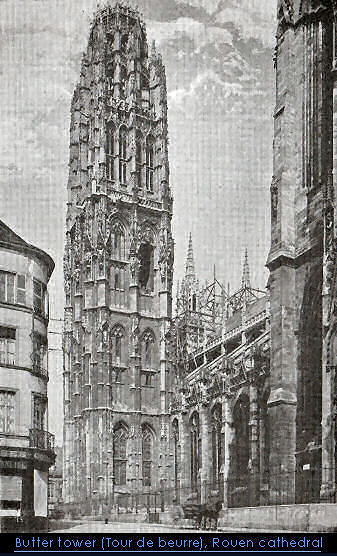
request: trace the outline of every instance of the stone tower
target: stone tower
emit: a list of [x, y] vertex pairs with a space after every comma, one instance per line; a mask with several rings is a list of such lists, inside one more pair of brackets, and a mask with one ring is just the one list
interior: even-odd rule
[[324, 447], [328, 414], [331, 408], [331, 386], [334, 379], [327, 366], [326, 336], [330, 325], [331, 277], [326, 272], [328, 259], [334, 240], [334, 206], [336, 181], [336, 149], [334, 105], [336, 97], [334, 3], [329, 0], [279, 0], [277, 42], [275, 57], [276, 79], [276, 106], [274, 116], [274, 174], [271, 189], [271, 208], [272, 236], [268, 264], [270, 271], [271, 333], [271, 392], [268, 404], [271, 427], [270, 488], [279, 494], [287, 490], [296, 502], [318, 501], [327, 478], [321, 473], [323, 455], [323, 468], [334, 466], [333, 457], [327, 458]]
[[166, 77], [162, 61], [154, 46], [149, 54], [145, 26], [137, 12], [121, 3], [99, 9], [92, 24], [87, 50], [83, 58], [80, 79], [74, 93], [71, 110], [70, 149], [67, 219], [67, 236], [64, 266], [66, 301], [64, 343], [65, 358], [64, 377], [64, 496], [66, 507], [91, 512], [99, 512], [117, 502], [122, 504], [128, 497], [167, 486], [169, 467], [168, 442], [168, 395], [171, 378], [167, 358], [167, 332], [170, 326], [174, 243], [171, 234], [172, 200], [169, 184]]

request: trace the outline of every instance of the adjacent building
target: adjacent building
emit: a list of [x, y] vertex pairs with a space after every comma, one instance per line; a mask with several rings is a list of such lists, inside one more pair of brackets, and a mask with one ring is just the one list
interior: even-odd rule
[[27, 243], [0, 220], [0, 447], [0, 512], [2, 527], [6, 528], [6, 518], [16, 517], [16, 511], [20, 508], [22, 518], [33, 527], [44, 528], [47, 518], [47, 502], [48, 470], [54, 461], [54, 436], [48, 432], [48, 406], [47, 391], [48, 377], [47, 354], [48, 302], [47, 285], [54, 268], [54, 262], [45, 252]]
[[170, 326], [173, 261], [173, 241], [171, 232], [172, 200], [169, 185], [166, 79], [163, 62], [153, 45], [149, 53], [145, 26], [137, 11], [119, 3], [98, 10], [91, 28], [87, 50], [83, 58], [80, 81], [75, 90], [71, 110], [70, 149], [70, 165], [68, 189], [67, 236], [64, 264], [66, 301], [64, 343], [65, 357], [64, 380], [64, 508], [70, 512], [102, 513], [124, 495], [137, 496], [168, 485], [170, 471], [168, 394], [172, 378], [168, 357], [168, 334]]

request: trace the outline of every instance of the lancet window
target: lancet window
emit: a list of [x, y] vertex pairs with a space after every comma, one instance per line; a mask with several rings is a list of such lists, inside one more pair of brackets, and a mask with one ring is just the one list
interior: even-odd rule
[[125, 485], [126, 483], [127, 452], [127, 445], [128, 431], [125, 425], [119, 424], [115, 427], [114, 434], [114, 449], [113, 453], [114, 459], [114, 476], [116, 485]]

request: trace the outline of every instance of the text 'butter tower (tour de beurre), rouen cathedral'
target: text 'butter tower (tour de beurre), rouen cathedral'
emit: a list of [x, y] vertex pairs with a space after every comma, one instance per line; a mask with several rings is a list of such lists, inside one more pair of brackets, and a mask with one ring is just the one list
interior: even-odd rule
[[103, 497], [108, 505], [116, 492], [139, 493], [168, 485], [169, 462], [168, 399], [171, 378], [168, 360], [167, 335], [170, 325], [174, 243], [171, 234], [172, 200], [169, 184], [166, 77], [161, 58], [153, 46], [149, 53], [145, 26], [137, 11], [120, 4], [99, 9], [92, 24], [87, 51], [83, 57], [80, 80], [74, 92], [71, 114], [66, 253], [64, 262], [66, 299], [64, 344], [65, 356], [64, 385], [65, 420], [64, 435], [64, 500], [66, 504], [87, 504], [85, 511], [92, 512]]

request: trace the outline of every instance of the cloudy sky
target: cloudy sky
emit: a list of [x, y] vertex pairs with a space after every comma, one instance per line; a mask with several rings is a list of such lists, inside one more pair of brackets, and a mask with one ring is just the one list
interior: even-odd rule
[[[272, 115], [274, 103], [274, 76], [272, 62], [276, 21], [276, 0], [137, 0], [138, 7], [143, 12], [150, 41], [155, 40], [166, 64], [168, 88], [171, 183], [174, 196], [175, 278], [182, 279], [188, 236], [192, 231], [197, 271], [202, 282], [212, 277], [215, 263], [217, 277], [235, 289], [239, 287], [244, 249], [248, 247], [253, 285], [264, 289], [267, 275], [264, 267], [269, 246], [269, 189], [272, 173]], [[81, 56], [86, 47], [89, 25], [98, 0], [0, 0], [0, 143], [0, 183], [1, 191], [0, 218], [27, 240], [48, 251], [57, 263], [51, 286], [52, 318], [62, 319], [62, 266], [71, 96], [79, 75]], [[57, 351], [59, 336], [55, 334], [53, 348]], [[60, 382], [61, 368], [51, 382]], [[60, 324], [55, 321], [50, 324], [56, 329]]]

